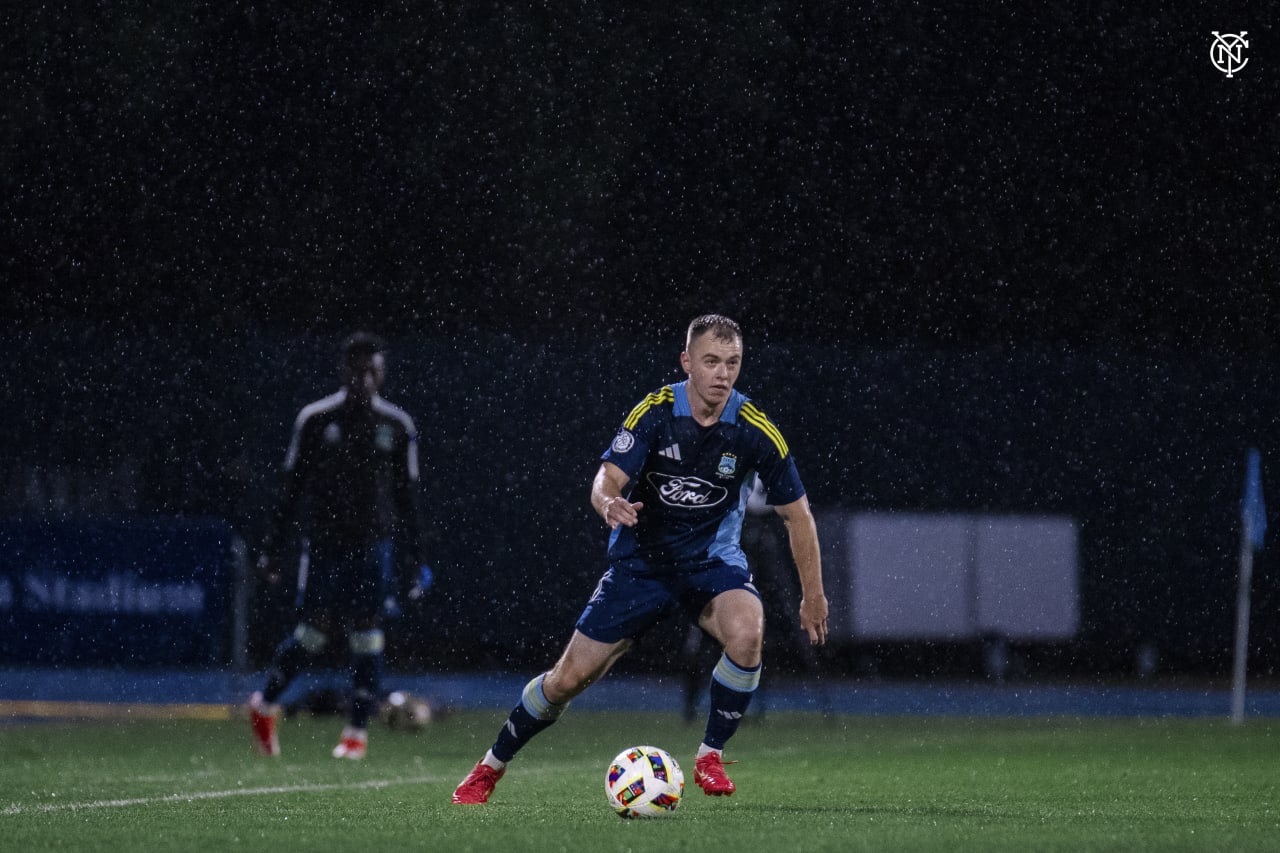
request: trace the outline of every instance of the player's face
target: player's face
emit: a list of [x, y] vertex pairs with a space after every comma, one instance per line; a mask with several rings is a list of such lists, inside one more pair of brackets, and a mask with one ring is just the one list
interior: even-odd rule
[[371, 355], [355, 357], [348, 365], [347, 370], [346, 385], [353, 398], [363, 401], [369, 400], [379, 392], [385, 378], [385, 358], [380, 352]]
[[711, 331], [693, 340], [681, 355], [682, 367], [688, 375], [691, 400], [695, 405], [700, 404], [717, 411], [728, 399], [740, 372], [742, 357], [742, 343], [738, 337], [727, 340], [718, 337]]

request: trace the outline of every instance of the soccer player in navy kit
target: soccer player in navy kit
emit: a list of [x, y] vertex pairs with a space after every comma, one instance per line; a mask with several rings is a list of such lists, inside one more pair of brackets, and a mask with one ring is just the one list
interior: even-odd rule
[[286, 527], [301, 515], [305, 549], [299, 572], [297, 625], [275, 651], [263, 690], [249, 699], [254, 743], [262, 754], [279, 755], [277, 699], [315, 653], [322, 652], [335, 632], [345, 634], [350, 650], [353, 687], [350, 720], [332, 754], [337, 758], [360, 759], [367, 753], [367, 723], [381, 700], [381, 672], [385, 640], [380, 619], [395, 576], [394, 542], [408, 548], [408, 560], [399, 563], [419, 570], [403, 584], [410, 597], [419, 596], [429, 576], [422, 561], [422, 525], [419, 501], [417, 433], [410, 416], [378, 395], [385, 377], [385, 347], [380, 337], [358, 332], [344, 342], [340, 364], [342, 389], [303, 408], [297, 417], [284, 467], [284, 485], [259, 561], [259, 571], [270, 580], [278, 579], [278, 551], [284, 543]]
[[708, 313], [691, 321], [680, 360], [688, 379], [651, 393], [630, 412], [603, 458], [591, 488], [591, 504], [611, 530], [608, 567], [582, 613], [571, 638], [556, 665], [527, 684], [490, 749], [452, 794], [454, 804], [485, 804], [510, 761], [528, 741], [559, 718], [571, 700], [604, 675], [637, 638], [671, 608], [679, 607], [724, 649], [711, 677], [709, 718], [695, 762], [694, 781], [709, 795], [731, 795], [736, 788], [723, 769], [722, 751], [741, 721], [760, 678], [764, 615], [739, 540], [747, 499], [757, 472], [786, 527], [801, 586], [800, 623], [813, 645], [826, 641], [828, 605], [824, 594], [816, 527], [791, 452], [777, 428], [753, 402], [734, 389], [743, 359], [742, 333], [738, 325], [727, 317]]

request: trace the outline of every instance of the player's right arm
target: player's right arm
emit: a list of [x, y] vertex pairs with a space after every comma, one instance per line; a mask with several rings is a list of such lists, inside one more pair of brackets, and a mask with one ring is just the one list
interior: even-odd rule
[[272, 583], [279, 581], [279, 566], [281, 562], [281, 552], [288, 537], [287, 528], [294, 521], [295, 511], [303, 491], [309, 456], [304, 447], [304, 432], [307, 420], [305, 410], [296, 418], [290, 443], [281, 472], [278, 498], [269, 521], [257, 562], [258, 571], [262, 577]]
[[630, 411], [609, 447], [602, 455], [602, 463], [593, 481], [591, 493], [592, 506], [610, 529], [616, 530], [620, 524], [632, 528], [638, 521], [638, 511], [644, 507], [643, 502], [632, 503], [622, 495], [644, 465], [660, 409], [664, 407], [669, 410], [674, 394], [670, 385], [648, 395]]
[[591, 492], [591, 503], [597, 512], [611, 529], [616, 529], [621, 524], [629, 527], [637, 524], [639, 511], [645, 505], [641, 502], [631, 503], [621, 494], [630, 481], [630, 476], [617, 465], [606, 461], [601, 464], [593, 481]]

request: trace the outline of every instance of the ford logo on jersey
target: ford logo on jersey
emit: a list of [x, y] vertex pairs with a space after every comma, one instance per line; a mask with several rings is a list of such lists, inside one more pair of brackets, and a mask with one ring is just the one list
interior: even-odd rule
[[702, 508], [713, 507], [724, 501], [728, 493], [727, 488], [693, 477], [668, 475], [651, 471], [647, 476], [648, 481], [654, 487], [663, 503], [669, 506], [687, 508]]

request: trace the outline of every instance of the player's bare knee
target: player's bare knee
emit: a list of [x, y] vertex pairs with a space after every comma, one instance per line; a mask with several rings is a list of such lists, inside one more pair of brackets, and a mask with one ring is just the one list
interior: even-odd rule
[[723, 646], [724, 652], [735, 664], [745, 667], [753, 667], [759, 664], [762, 658], [762, 644], [758, 642], [730, 642]]
[[717, 639], [726, 650], [736, 649], [745, 651], [753, 649], [757, 655], [763, 647], [764, 626], [762, 616], [748, 611], [737, 611], [732, 613], [721, 612], [713, 614], [711, 618], [703, 620], [702, 625], [707, 632]]
[[581, 693], [596, 680], [596, 676], [589, 670], [567, 667], [562, 664], [558, 664], [545, 675], [542, 688], [548, 700], [557, 703], [567, 702]]
[[737, 663], [744, 666], [754, 666], [761, 658], [763, 646], [763, 625], [761, 621], [745, 618], [727, 621], [720, 626], [722, 634], [719, 638], [726, 654]]

